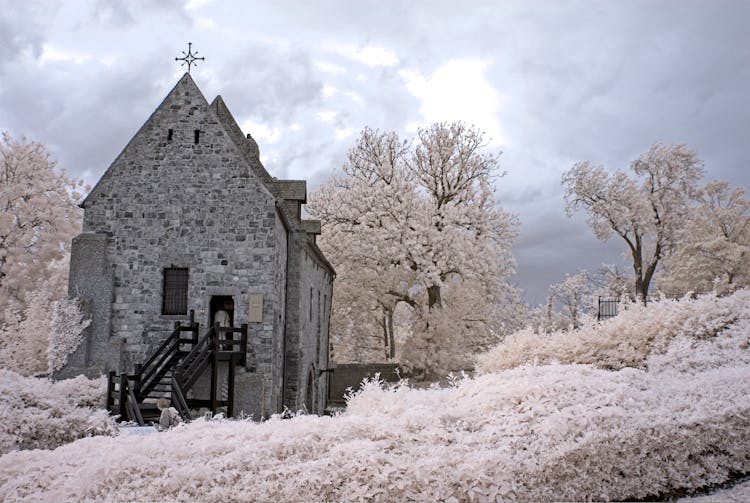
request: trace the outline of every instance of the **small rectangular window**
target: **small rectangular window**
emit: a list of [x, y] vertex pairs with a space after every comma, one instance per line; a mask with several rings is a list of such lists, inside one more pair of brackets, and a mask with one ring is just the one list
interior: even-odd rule
[[200, 130], [195, 130], [194, 133], [194, 143], [197, 144], [199, 143], [200, 137]]
[[173, 129], [168, 129], [168, 133], [167, 138], [168, 141], [172, 141], [173, 137]]
[[313, 289], [311, 286], [310, 290], [309, 301], [309, 321], [312, 321], [313, 305]]
[[188, 287], [188, 268], [172, 268], [164, 268], [163, 287], [163, 295], [162, 314], [167, 315], [183, 315], [187, 314]]

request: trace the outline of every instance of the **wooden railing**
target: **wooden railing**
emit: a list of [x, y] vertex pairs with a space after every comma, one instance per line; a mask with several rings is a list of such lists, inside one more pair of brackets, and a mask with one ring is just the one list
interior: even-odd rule
[[[141, 401], [152, 392], [154, 388], [169, 371], [173, 369], [178, 360], [180, 347], [184, 344], [194, 346], [198, 341], [199, 324], [194, 321], [194, 311], [191, 310], [188, 325], [182, 325], [179, 321], [175, 322], [175, 326], [173, 331], [144, 363], [135, 367], [136, 383], [135, 387], [137, 396]], [[190, 332], [191, 336], [188, 340], [182, 338], [182, 332]]]
[[[203, 337], [198, 338], [198, 326], [191, 311], [190, 322], [185, 326], [176, 321], [174, 330], [142, 365], [136, 365], [134, 374], [130, 375], [123, 373], [119, 375], [119, 387], [116, 372], [108, 373], [107, 398], [107, 410], [119, 413], [121, 420], [131, 420], [143, 424], [143, 419], [139, 405], [147, 398], [157, 398], [149, 395], [160, 385], [168, 387], [159, 391], [169, 392], [172, 404], [186, 421], [191, 419], [190, 405], [210, 406], [215, 413], [217, 407], [227, 405], [227, 415], [232, 416], [234, 396], [234, 378], [236, 365], [246, 365], [248, 332], [246, 323], [239, 327], [221, 327], [215, 323]], [[209, 400], [187, 399], [188, 393], [210, 365], [211, 367], [211, 396]], [[217, 361], [228, 361], [229, 396], [226, 402], [219, 401], [217, 396], [218, 374]], [[191, 332], [191, 339], [182, 339], [182, 332]], [[180, 350], [182, 345], [192, 346], [189, 352]], [[163, 379], [170, 371], [172, 374], [170, 380]]]
[[131, 386], [127, 386], [127, 393], [126, 402], [127, 406], [128, 416], [131, 420], [135, 420], [142, 427], [145, 423], [140, 410], [139, 403]]
[[178, 376], [178, 383], [183, 392], [187, 392], [197, 380], [210, 361], [212, 346], [211, 342], [213, 337], [214, 327], [212, 327], [207, 334], [198, 341], [190, 352], [175, 369], [174, 375]]
[[107, 397], [106, 402], [107, 410], [118, 413], [121, 421], [135, 421], [140, 425], [144, 425], [144, 420], [140, 410], [139, 403], [134, 392], [134, 375], [121, 374], [118, 379], [115, 371], [108, 372]]
[[178, 379], [174, 374], [171, 383], [171, 388], [172, 404], [177, 410], [184, 421], [189, 421], [192, 419], [189, 407], [186, 400], [183, 392], [179, 385]]

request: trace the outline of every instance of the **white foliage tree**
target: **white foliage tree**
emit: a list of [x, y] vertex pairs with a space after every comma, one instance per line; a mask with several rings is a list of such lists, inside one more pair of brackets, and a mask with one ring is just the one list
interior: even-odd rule
[[700, 204], [690, 212], [685, 226], [680, 233], [682, 246], [664, 261], [665, 270], [657, 285], [666, 292], [688, 292], [703, 293], [715, 289], [720, 293], [730, 292], [750, 285], [750, 201], [745, 196], [744, 189], [740, 187], [731, 188], [726, 181], [712, 181], [703, 188], [699, 197]]
[[643, 299], [647, 297], [650, 285], [660, 261], [679, 247], [680, 231], [684, 224], [684, 220], [697, 191], [697, 184], [703, 174], [702, 163], [694, 152], [682, 144], [666, 145], [657, 143], [631, 164], [632, 176], [622, 171], [610, 173], [600, 166], [595, 166], [588, 161], [577, 163], [568, 171], [563, 174], [562, 181], [565, 191], [568, 215], [581, 208], [588, 214], [588, 223], [598, 239], [605, 241], [615, 234], [625, 241], [632, 259], [636, 295]]
[[[335, 342], [337, 335], [346, 336], [350, 347], [369, 347], [376, 340], [389, 341], [388, 356], [394, 356], [393, 312], [402, 302], [412, 309], [410, 332], [402, 358], [419, 354], [419, 361], [411, 360], [412, 367], [439, 372], [455, 364], [477, 346], [471, 337], [482, 339], [496, 336], [510, 317], [508, 313], [497, 313], [498, 307], [513, 301], [515, 293], [505, 280], [515, 269], [509, 246], [515, 236], [515, 218], [497, 207], [491, 183], [497, 173], [498, 154], [483, 153], [482, 133], [461, 123], [437, 124], [419, 131], [415, 144], [402, 140], [395, 134], [364, 129], [341, 171], [312, 195], [307, 210], [324, 224], [320, 245], [337, 269], [336, 296], [332, 325]], [[449, 311], [460, 326], [446, 329], [445, 320]], [[470, 309], [460, 306], [469, 295], [475, 301]], [[461, 341], [461, 348], [446, 346], [448, 340]], [[437, 357], [445, 351], [454, 351], [451, 358]], [[409, 346], [421, 350], [409, 352]]]
[[84, 182], [71, 180], [65, 173], [55, 169], [56, 165], [40, 142], [16, 140], [4, 132], [0, 144], [0, 364], [25, 374], [44, 373], [49, 371], [48, 349], [51, 334], [62, 334], [52, 324], [56, 302], [62, 300], [66, 294], [69, 251], [72, 237], [81, 230], [81, 211], [78, 207]]
[[589, 273], [584, 269], [573, 275], [566, 274], [565, 279], [561, 282], [550, 285], [546, 304], [538, 306], [529, 313], [529, 325], [534, 333], [551, 333], [555, 331], [579, 328], [582, 318], [587, 315], [591, 314], [593, 303], [591, 298], [593, 287]]
[[634, 283], [633, 278], [620, 271], [616, 265], [612, 264], [602, 264], [591, 280], [595, 287], [596, 293], [603, 296], [620, 298], [624, 300], [635, 300], [633, 287]]
[[588, 272], [584, 271], [580, 271], [572, 276], [567, 274], [563, 281], [550, 286], [550, 295], [562, 308], [562, 312], [566, 318], [569, 325], [575, 329], [579, 327], [582, 316], [590, 313], [592, 304], [590, 297], [592, 290], [592, 286], [590, 281]]

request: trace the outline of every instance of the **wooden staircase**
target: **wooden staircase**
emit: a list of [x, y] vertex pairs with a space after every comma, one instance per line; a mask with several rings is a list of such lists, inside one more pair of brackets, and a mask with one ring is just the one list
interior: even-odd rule
[[[191, 420], [193, 411], [203, 407], [208, 408], [215, 414], [219, 408], [225, 407], [227, 417], [232, 417], [234, 404], [234, 378], [237, 365], [246, 365], [247, 341], [247, 324], [237, 327], [221, 327], [215, 323], [204, 336], [199, 338], [199, 324], [194, 321], [194, 312], [191, 310], [188, 324], [176, 323], [173, 331], [143, 364], [135, 365], [134, 374], [108, 372], [107, 409], [113, 414], [118, 415], [120, 421], [133, 421], [141, 425], [151, 422], [158, 422], [160, 413], [156, 402], [161, 398], [168, 398], [185, 422]], [[201, 376], [210, 368], [210, 388], [208, 397], [198, 398], [186, 398]], [[228, 391], [226, 400], [221, 400], [221, 384], [219, 380], [219, 365], [226, 361]]]

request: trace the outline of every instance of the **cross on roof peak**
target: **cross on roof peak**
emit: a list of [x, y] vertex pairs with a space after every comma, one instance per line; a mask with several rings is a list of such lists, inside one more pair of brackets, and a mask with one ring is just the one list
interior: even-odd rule
[[193, 65], [197, 66], [197, 60], [205, 61], [205, 57], [197, 57], [198, 51], [194, 53], [192, 51], [192, 44], [190, 41], [188, 44], [188, 52], [182, 51], [183, 57], [175, 57], [175, 61], [182, 61], [181, 66], [187, 65], [188, 69], [188, 73], [190, 73], [191, 67]]

